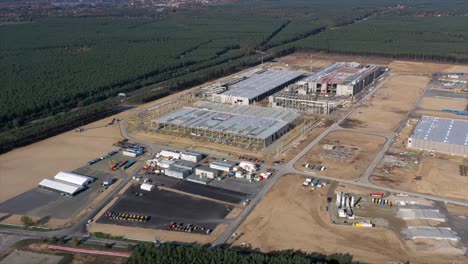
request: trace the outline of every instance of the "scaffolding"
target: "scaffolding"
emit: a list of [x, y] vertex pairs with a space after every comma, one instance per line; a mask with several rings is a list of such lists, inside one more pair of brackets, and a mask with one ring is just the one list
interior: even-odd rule
[[166, 133], [177, 136], [190, 137], [228, 145], [240, 145], [254, 148], [261, 147], [265, 147], [280, 138], [299, 123], [302, 118], [298, 112], [294, 110], [279, 109], [251, 106], [229, 106], [203, 101], [195, 102], [191, 107], [186, 106], [172, 111], [152, 120], [150, 129], [159, 133]]
[[269, 105], [274, 108], [279, 107], [295, 109], [305, 112], [314, 113], [312, 114], [328, 115], [332, 113], [337, 107], [337, 103], [333, 101], [325, 100], [317, 100], [315, 95], [304, 95], [291, 92], [283, 91], [269, 97]]

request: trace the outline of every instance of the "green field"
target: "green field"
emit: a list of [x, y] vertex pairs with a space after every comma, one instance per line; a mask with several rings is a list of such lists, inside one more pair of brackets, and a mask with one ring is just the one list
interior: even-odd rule
[[[265, 59], [292, 52], [297, 48], [354, 54], [373, 54], [413, 59], [468, 62], [468, 17], [459, 15], [468, 13], [468, 3], [458, 0], [439, 1], [433, 0], [417, 0], [407, 3], [404, 9], [394, 8], [401, 2], [394, 0], [332, 0], [326, 1], [288, 0], [266, 1], [259, 0], [254, 3], [247, 1], [189, 9], [182, 9], [159, 16], [145, 15], [133, 16], [38, 17], [27, 23], [0, 25], [0, 93], [0, 152], [29, 143], [91, 121], [115, 112], [119, 103], [116, 96], [120, 91], [131, 95], [130, 103], [145, 102], [242, 69], [260, 63], [260, 56], [254, 51], [263, 50], [269, 53]], [[364, 18], [368, 20], [353, 23]]]

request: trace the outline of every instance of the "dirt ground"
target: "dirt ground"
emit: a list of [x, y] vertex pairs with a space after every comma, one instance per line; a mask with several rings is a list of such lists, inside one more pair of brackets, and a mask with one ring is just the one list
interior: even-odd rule
[[[297, 166], [298, 168], [307, 163], [312, 164], [319, 164], [326, 167], [327, 169], [320, 173], [326, 176], [332, 176], [341, 179], [354, 179], [360, 177], [385, 141], [385, 138], [377, 136], [345, 131], [336, 131], [329, 134], [316, 146], [305, 155], [300, 161], [300, 166]], [[355, 147], [359, 149], [354, 161], [350, 162], [346, 162], [336, 161], [332, 159], [321, 157], [322, 148], [325, 144], [329, 144], [337, 146], [340, 145]]]
[[355, 128], [367, 131], [383, 132], [394, 131], [399, 127], [401, 122], [409, 111], [413, 109], [414, 105], [423, 92], [427, 83], [429, 82], [430, 78], [425, 76], [409, 75], [394, 75], [387, 80], [383, 87], [379, 89], [367, 105], [362, 105], [346, 119], [343, 125], [341, 126]]
[[[454, 198], [468, 200], [466, 189], [461, 186], [468, 186], [468, 177], [459, 175], [459, 165], [463, 164], [463, 162], [449, 159], [429, 158], [425, 158], [420, 162], [418, 170], [396, 169], [391, 173], [382, 173], [378, 171], [374, 172], [370, 179], [373, 183], [393, 188], [409, 191], [431, 194], [443, 197]], [[422, 176], [422, 180], [416, 180], [415, 176]]]
[[0, 203], [33, 188], [43, 179], [52, 177], [60, 171], [67, 171], [75, 169], [82, 166], [90, 160], [101, 156], [116, 148], [111, 145], [118, 140], [122, 139], [120, 132], [119, 125], [105, 126], [114, 118], [121, 119], [139, 110], [145, 109], [155, 105], [169, 101], [174, 99], [182, 94], [192, 91], [198, 87], [178, 93], [169, 96], [137, 107], [89, 124], [82, 127], [89, 129], [81, 133], [77, 133], [72, 130], [50, 138], [0, 155]]
[[161, 241], [166, 242], [174, 241], [181, 242], [203, 244], [209, 243], [213, 241], [224, 231], [228, 224], [220, 224], [208, 235], [170, 231], [154, 229], [131, 227], [116, 225], [94, 223], [89, 228], [90, 232], [102, 232], [107, 234], [111, 234], [115, 236], [123, 236], [128, 239], [138, 240], [145, 241], [154, 241], [155, 237], [159, 237]]
[[312, 66], [313, 69], [319, 67], [325, 67], [335, 62], [350, 62], [354, 61], [358, 62], [362, 64], [376, 64], [384, 66], [388, 65], [392, 60], [390, 59], [379, 57], [360, 56], [356, 56], [336, 55], [326, 54], [322, 52], [312, 53], [314, 54], [297, 52], [296, 53], [279, 58], [278, 61], [288, 64], [291, 67], [295, 65], [304, 67], [308, 66]]
[[435, 110], [440, 111], [443, 109], [451, 109], [464, 111], [468, 103], [468, 99], [464, 100], [450, 99], [439, 98], [433, 97], [424, 97], [421, 101], [418, 106], [421, 108], [429, 110]]
[[431, 116], [446, 118], [450, 118], [464, 120], [468, 120], [468, 116], [462, 116], [453, 114], [455, 113], [450, 113], [433, 110], [418, 110], [417, 112], [416, 110], [414, 116], [430, 115]]
[[356, 260], [372, 263], [387, 263], [392, 261], [403, 262], [410, 259], [397, 236], [391, 231], [382, 227], [376, 228], [362, 229], [349, 226], [340, 226], [330, 224], [328, 212], [320, 210], [320, 206], [326, 207], [326, 187], [312, 192], [300, 188], [304, 178], [296, 176], [288, 176], [280, 179], [277, 183], [236, 232], [239, 236], [231, 243], [236, 246], [246, 243], [250, 244], [252, 248], [258, 248], [263, 251], [283, 250], [290, 249], [331, 254], [339, 252], [352, 254]]

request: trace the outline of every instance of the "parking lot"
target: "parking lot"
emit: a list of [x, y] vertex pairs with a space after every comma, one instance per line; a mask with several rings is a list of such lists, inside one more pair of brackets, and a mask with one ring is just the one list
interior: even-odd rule
[[241, 202], [250, 196], [248, 194], [241, 192], [213, 186], [200, 184], [178, 179], [160, 175], [151, 177], [153, 184], [160, 185], [165, 187], [174, 189], [192, 194], [206, 197], [230, 203], [236, 204]]
[[[191, 196], [163, 190], [141, 191], [138, 185], [132, 185], [123, 195], [109, 211], [131, 214], [150, 216], [150, 219], [146, 222], [120, 220], [114, 219], [110, 219], [104, 214], [96, 221], [99, 223], [149, 228], [166, 229], [169, 223], [173, 222], [197, 225], [213, 230], [219, 224], [225, 222], [224, 218], [230, 211], [234, 207], [223, 204]], [[143, 193], [143, 196], [136, 195], [135, 193]]]
[[66, 197], [55, 191], [43, 189], [38, 187], [32, 189], [10, 199], [0, 204], [0, 212], [3, 213], [27, 215], [42, 217], [48, 217], [62, 219], [68, 219], [77, 214], [93, 201], [100, 193], [102, 181], [110, 177], [120, 178], [125, 176], [125, 173], [120, 176], [121, 172], [111, 174], [98, 170], [92, 169], [89, 165], [75, 170], [73, 172], [95, 178], [95, 181], [91, 184], [83, 191], [72, 197]]

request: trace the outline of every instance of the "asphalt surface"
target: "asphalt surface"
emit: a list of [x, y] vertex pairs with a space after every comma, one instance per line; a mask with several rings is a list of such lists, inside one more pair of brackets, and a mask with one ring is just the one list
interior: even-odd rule
[[183, 180], [181, 180], [165, 176], [158, 176], [154, 178], [153, 183], [157, 185], [161, 185], [165, 187], [196, 195], [202, 196], [222, 201], [229, 203], [237, 204], [241, 202], [246, 199], [250, 195], [244, 193], [226, 189], [212, 186], [208, 185], [204, 185]]
[[[113, 224], [160, 229], [165, 229], [169, 223], [174, 222], [198, 225], [213, 229], [220, 223], [226, 222], [225, 217], [233, 207], [231, 206], [191, 196], [163, 190], [159, 190], [148, 192], [142, 191], [136, 186], [133, 188], [129, 188], [123, 196], [108, 210], [116, 212], [146, 215], [151, 217], [149, 221], [145, 222], [139, 222], [109, 219], [104, 215], [96, 221], [99, 223]], [[141, 197], [134, 194], [135, 192], [144, 194]]]

